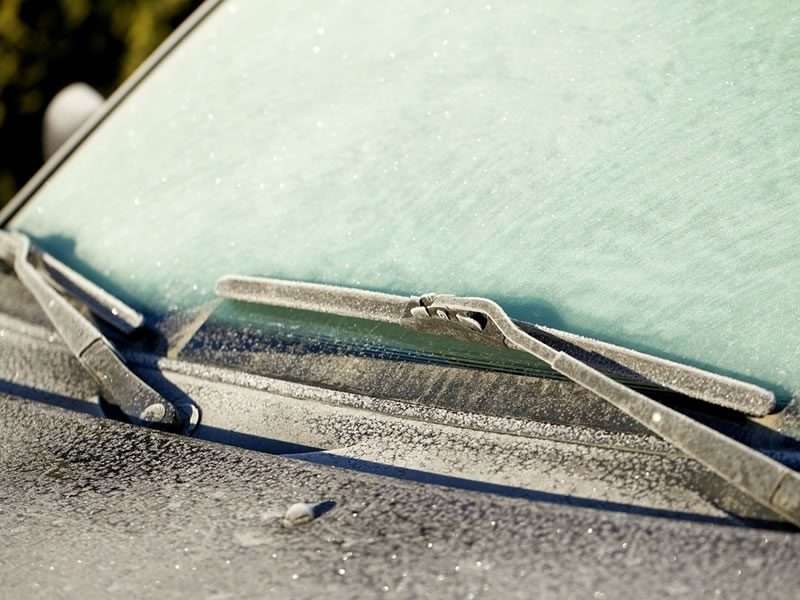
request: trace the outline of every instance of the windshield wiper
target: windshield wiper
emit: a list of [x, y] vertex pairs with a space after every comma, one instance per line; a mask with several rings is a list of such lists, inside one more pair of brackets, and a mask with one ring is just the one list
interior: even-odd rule
[[64, 297], [49, 279], [54, 280], [63, 290], [88, 306], [92, 312], [124, 333], [129, 333], [141, 325], [143, 319], [139, 313], [47, 254], [35, 252], [50, 277], [40, 272], [31, 261], [32, 251], [30, 240], [24, 235], [0, 230], [0, 257], [11, 264], [18, 279], [36, 300], [69, 349], [84, 368], [97, 382], [103, 402], [120, 412], [131, 422], [175, 430], [183, 429], [187, 422], [187, 416], [140, 379], [125, 363], [110, 341]]
[[[639, 392], [596, 367], [578, 352], [564, 350], [562, 343], [586, 340], [572, 334], [515, 322], [494, 302], [488, 299], [436, 294], [408, 297], [334, 286], [287, 280], [231, 275], [220, 279], [216, 286], [216, 295], [228, 299], [397, 324], [429, 333], [503, 346], [532, 355], [568, 379], [603, 398], [767, 508], [795, 525], [800, 527], [800, 476], [793, 470], [739, 442]], [[679, 382], [678, 386], [665, 387], [705, 390], [701, 398], [751, 413], [764, 414], [775, 408], [774, 394], [757, 386], [622, 348], [591, 340], [582, 350], [601, 354], [612, 353], [615, 360], [662, 372], [661, 379]]]

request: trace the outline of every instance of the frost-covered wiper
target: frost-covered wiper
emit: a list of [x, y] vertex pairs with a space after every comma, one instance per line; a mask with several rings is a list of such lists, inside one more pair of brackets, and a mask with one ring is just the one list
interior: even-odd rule
[[[87, 305], [92, 312], [124, 333], [129, 333], [141, 325], [143, 319], [140, 314], [51, 256], [31, 249], [30, 240], [22, 234], [0, 230], [0, 257], [11, 265], [20, 281], [36, 300], [69, 349], [98, 384], [103, 402], [121, 412], [131, 422], [175, 429], [181, 429], [187, 420], [184, 414], [139, 378], [125, 363], [109, 340], [63, 296], [57, 287]], [[37, 269], [31, 261], [34, 255], [47, 275]]]
[[552, 329], [515, 322], [494, 302], [488, 299], [438, 294], [428, 294], [410, 298], [362, 290], [303, 282], [231, 275], [217, 281], [216, 292], [220, 297], [241, 301], [393, 323], [430, 333], [503, 346], [524, 352], [549, 365], [553, 370], [601, 397], [720, 476], [741, 491], [793, 524], [800, 526], [800, 476], [795, 471], [735, 440], [649, 397], [610, 375], [614, 368], [595, 366], [598, 356], [671, 389], [750, 414], [765, 414], [775, 409], [774, 394], [757, 386], [623, 348]]

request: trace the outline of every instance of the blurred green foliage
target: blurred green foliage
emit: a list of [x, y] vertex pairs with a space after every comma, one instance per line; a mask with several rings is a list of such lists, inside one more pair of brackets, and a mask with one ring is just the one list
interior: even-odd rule
[[42, 163], [41, 138], [42, 117], [48, 101], [63, 87], [75, 81], [85, 81], [107, 97], [201, 1], [198, 0], [0, 0], [0, 207], [5, 203]]

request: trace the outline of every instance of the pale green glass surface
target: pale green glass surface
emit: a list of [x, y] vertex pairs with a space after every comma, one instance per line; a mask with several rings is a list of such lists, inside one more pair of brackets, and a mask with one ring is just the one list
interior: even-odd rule
[[237, 273], [300, 279], [411, 294], [432, 291], [489, 296], [501, 303], [511, 315], [646, 350], [767, 385], [784, 396], [800, 389], [799, 227], [800, 219], [800, 6], [790, 2], [661, 3], [465, 2], [270, 2], [228, 1], [141, 86], [49, 181], [13, 223], [59, 257], [150, 312], [206, 302], [219, 275]]

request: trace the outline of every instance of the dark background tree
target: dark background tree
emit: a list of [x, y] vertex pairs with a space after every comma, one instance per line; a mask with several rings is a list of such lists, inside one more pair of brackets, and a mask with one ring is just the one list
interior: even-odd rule
[[84, 81], [107, 97], [201, 1], [194, 0], [0, 0], [0, 206], [6, 203], [42, 163], [42, 117], [48, 102], [61, 89], [72, 82]]

